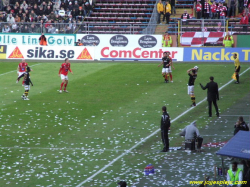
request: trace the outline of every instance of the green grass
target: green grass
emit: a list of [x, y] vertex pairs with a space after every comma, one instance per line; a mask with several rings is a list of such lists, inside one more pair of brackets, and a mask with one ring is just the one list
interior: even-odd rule
[[[72, 68], [74, 75], [69, 74], [68, 94], [64, 93], [59, 94], [60, 78], [58, 77], [59, 63], [29, 63], [34, 71], [30, 75], [34, 84], [29, 93], [30, 102], [21, 100], [21, 96], [24, 90], [20, 83], [15, 84], [16, 72], [0, 75], [1, 86], [0, 93], [1, 100], [0, 105], [0, 119], [1, 123], [0, 132], [0, 153], [2, 173], [0, 180], [0, 186], [75, 186], [89, 177], [139, 141], [158, 129], [161, 113], [161, 107], [166, 104], [172, 120], [190, 107], [191, 101], [187, 93], [187, 86], [188, 76], [186, 71], [195, 65], [191, 63], [176, 63], [173, 73], [174, 83], [165, 84], [161, 75], [161, 68], [157, 68], [157, 63], [72, 63]], [[115, 163], [83, 186], [105, 186], [111, 182], [110, 186], [115, 186], [113, 182], [121, 178], [132, 181], [140, 177], [146, 164], [156, 162], [154, 158], [149, 156], [153, 151], [154, 154], [163, 147], [157, 134]], [[220, 87], [230, 80], [234, 68], [232, 64], [198, 63], [199, 69], [195, 90], [197, 103], [206, 96], [206, 92], [199, 88], [198, 83], [207, 84], [209, 76], [213, 75]], [[230, 84], [220, 92], [219, 108], [222, 112], [249, 93], [249, 72], [241, 77], [242, 84], [236, 85]], [[172, 124], [171, 136], [172, 136], [171, 146], [179, 146], [182, 140], [176, 135], [179, 130], [195, 119], [203, 126], [208, 125], [206, 101]], [[0, 74], [15, 70], [17, 63], [1, 63]], [[250, 66], [246, 64], [242, 64], [242, 72]], [[163, 154], [158, 154], [155, 158], [163, 158]]]

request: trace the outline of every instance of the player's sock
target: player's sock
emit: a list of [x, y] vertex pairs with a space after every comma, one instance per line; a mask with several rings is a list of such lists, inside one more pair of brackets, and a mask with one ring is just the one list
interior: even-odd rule
[[195, 103], [195, 96], [191, 96], [191, 100], [194, 105]]
[[170, 74], [170, 79], [172, 82], [172, 74]]
[[236, 77], [238, 83], [239, 81], [239, 75], [237, 73]]
[[66, 82], [64, 85], [64, 90], [66, 90], [67, 84]]
[[64, 84], [62, 81], [60, 88], [61, 91]]
[[29, 90], [25, 90], [25, 93], [24, 94], [26, 98], [28, 95]]
[[168, 74], [165, 75], [165, 80], [168, 81]]

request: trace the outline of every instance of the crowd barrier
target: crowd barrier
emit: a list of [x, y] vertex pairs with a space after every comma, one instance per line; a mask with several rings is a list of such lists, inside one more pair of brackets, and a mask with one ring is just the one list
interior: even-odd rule
[[169, 51], [173, 61], [184, 62], [232, 62], [234, 53], [238, 54], [240, 62], [250, 62], [250, 48], [194, 48], [188, 47], [184, 48], [170, 47], [156, 47], [152, 48], [132, 47], [118, 47], [102, 46], [104, 47], [97, 46], [93, 47], [83, 46], [67, 46], [61, 47], [33, 45], [0, 45], [0, 59], [19, 59], [26, 58], [24, 59], [46, 60], [64, 60], [66, 57], [72, 60], [87, 61], [95, 61], [93, 60], [103, 61], [161, 61], [163, 56], [163, 52]]

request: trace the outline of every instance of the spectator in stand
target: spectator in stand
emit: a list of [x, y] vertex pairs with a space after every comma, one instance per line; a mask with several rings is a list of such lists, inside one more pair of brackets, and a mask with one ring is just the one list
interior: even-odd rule
[[76, 18], [78, 15], [78, 10], [73, 9], [71, 12], [72, 17], [75, 19], [78, 19]]
[[226, 6], [223, 6], [222, 2], [221, 4], [220, 2], [218, 7], [219, 11], [220, 19], [222, 19], [221, 23], [222, 25], [223, 26], [224, 26], [225, 20], [226, 17], [225, 17], [227, 10]]
[[75, 33], [76, 32], [78, 28], [75, 21], [74, 20], [72, 27], [72, 32]]
[[47, 9], [47, 5], [45, 1], [44, 0], [40, 6], [41, 8], [42, 6], [42, 10], [45, 11]]
[[164, 12], [163, 23], [165, 19], [166, 16], [166, 24], [170, 24], [169, 23], [171, 12], [171, 4], [170, 6], [169, 1], [166, 1], [166, 5], [164, 7]]
[[223, 46], [226, 47], [233, 47], [234, 41], [232, 34], [231, 36], [229, 32], [227, 32], [227, 33], [223, 40]]
[[56, 19], [56, 15], [53, 10], [47, 17], [49, 17], [47, 18], [54, 21]]
[[3, 11], [5, 11], [10, 4], [9, 0], [4, 0], [2, 1], [3, 5]]
[[23, 22], [29, 22], [29, 19], [25, 13], [23, 13], [23, 18], [21, 18], [25, 21]]
[[50, 15], [50, 14], [52, 11], [51, 7], [49, 6], [47, 6], [47, 8], [44, 12], [46, 16]]
[[8, 25], [6, 23], [2, 29], [2, 33], [9, 33], [11, 31]]
[[212, 18], [212, 19], [216, 19], [217, 17], [217, 6], [215, 0], [211, 6]]
[[30, 15], [34, 18], [37, 16], [34, 11], [35, 10], [31, 10], [31, 11]]
[[[69, 2], [68, 8], [71, 12], [74, 8], [72, 4], [72, 2]], [[78, 8], [79, 8], [79, 7], [78, 6]]]
[[164, 9], [164, 5], [163, 5], [161, 0], [159, 0], [159, 2], [157, 4], [157, 24], [161, 24], [160, 18], [162, 14], [163, 15], [164, 15], [163, 11]]
[[171, 0], [171, 14], [175, 16], [176, 14], [175, 4], [176, 2], [175, 1], [177, 0]]
[[56, 28], [52, 25], [51, 24], [48, 28], [48, 33], [55, 34], [56, 32], [55, 33]]
[[86, 12], [81, 8], [83, 7], [79, 7], [78, 14], [76, 17], [76, 19], [80, 20], [81, 22], [83, 18], [86, 14]]
[[79, 6], [77, 1], [75, 1], [75, 3], [73, 7], [73, 8], [78, 9], [79, 9]]
[[197, 19], [201, 19], [202, 11], [202, 6], [200, 2], [201, 1], [198, 1], [196, 7], [196, 9]]
[[39, 9], [36, 3], [33, 8], [34, 13], [38, 16], [38, 13]]
[[57, 1], [53, 7], [53, 10], [57, 15], [60, 9], [60, 3], [58, 2]]
[[21, 9], [22, 7], [25, 11], [28, 7], [28, 3], [27, 5], [26, 1], [23, 1], [23, 2], [20, 7]]
[[19, 11], [19, 9], [15, 4], [13, 11], [14, 9], [14, 14], [16, 15]]
[[244, 8], [244, 0], [238, 0], [238, 13], [242, 13]]
[[246, 32], [247, 32], [248, 26], [244, 26], [244, 25], [248, 25], [248, 20], [249, 22], [248, 17], [245, 12], [244, 14], [243, 12], [243, 15], [240, 21], [240, 24], [243, 25], [243, 31]]
[[29, 33], [36, 33], [37, 27], [36, 29], [35, 24], [31, 24], [30, 28], [29, 29]]
[[12, 25], [11, 32], [13, 33], [17, 33], [18, 31], [18, 27], [16, 23], [13, 23]]
[[228, 8], [227, 13], [227, 17], [230, 18], [230, 16], [233, 17], [235, 16], [235, 8], [238, 1], [236, 0], [228, 0], [227, 7]]
[[12, 15], [13, 14], [9, 14], [7, 18], [7, 22], [11, 24], [15, 23], [15, 19], [14, 18]]
[[41, 6], [40, 6], [36, 13], [38, 17], [39, 15], [41, 17], [44, 13], [43, 7]]
[[37, 28], [36, 33], [46, 33], [46, 29], [44, 28], [42, 24], [39, 24], [41, 25]]
[[17, 23], [21, 21], [21, 20], [19, 16], [17, 15], [16, 14], [15, 21]]
[[92, 7], [89, 2], [86, 2], [85, 5], [86, 5], [85, 8], [86, 12], [86, 16], [90, 17], [92, 13]]
[[65, 32], [67, 34], [72, 34], [72, 30], [68, 25]]
[[65, 15], [65, 11], [63, 7], [62, 6], [58, 13], [59, 16], [64, 17]]
[[183, 25], [187, 25], [188, 23], [188, 19], [190, 19], [190, 17], [188, 13], [187, 14], [187, 10], [184, 10], [184, 12], [181, 16], [182, 22]]
[[205, 19], [209, 19], [210, 10], [210, 6], [208, 0], [205, 0], [204, 9], [204, 17]]
[[20, 32], [23, 33], [29, 33], [29, 30], [27, 25], [25, 25], [25, 26], [21, 28]]
[[234, 126], [235, 130], [234, 131], [234, 135], [238, 133], [237, 132], [241, 130], [244, 131], [249, 131], [249, 127], [248, 126], [244, 120], [242, 116], [240, 116], [238, 120]]
[[35, 21], [31, 14], [29, 16], [29, 21], [27, 22], [34, 22]]

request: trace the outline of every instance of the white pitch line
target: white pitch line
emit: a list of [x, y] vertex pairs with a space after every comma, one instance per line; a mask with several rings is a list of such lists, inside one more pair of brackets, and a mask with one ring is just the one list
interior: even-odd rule
[[[118, 160], [124, 156], [129, 153], [138, 146], [144, 142], [148, 139], [150, 138], [160, 131], [160, 129], [159, 129], [154, 132], [137, 143], [134, 146], [127, 150], [119, 156], [118, 157], [114, 159], [98, 171], [91, 176], [86, 179], [77, 185], [76, 187], [81, 187], [82, 185], [90, 180], [96, 176], [100, 173], [104, 171], [105, 169], [109, 167], [113, 164]], [[184, 115], [190, 111], [194, 109], [194, 107], [192, 107], [181, 114], [175, 118], [176, 119], [171, 120], [171, 124], [172, 123], [177, 120]], [[221, 87], [220, 86], [219, 91], [229, 84], [233, 82], [234, 80], [232, 79]], [[204, 98], [203, 100], [198, 103], [197, 102], [197, 106], [204, 102], [208, 98]], [[242, 75], [247, 72], [250, 68], [248, 68], [239, 75]]]
[[[17, 70], [12, 70], [14, 71], [5, 72], [7, 73], [0, 74], [0, 76], [8, 74], [13, 72], [17, 72]], [[40, 63], [30, 66], [31, 67], [42, 64]]]

